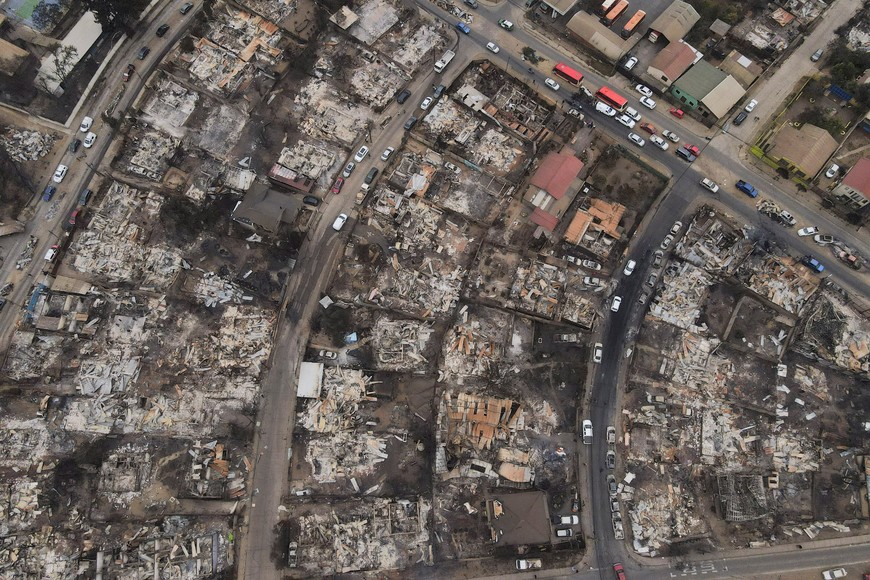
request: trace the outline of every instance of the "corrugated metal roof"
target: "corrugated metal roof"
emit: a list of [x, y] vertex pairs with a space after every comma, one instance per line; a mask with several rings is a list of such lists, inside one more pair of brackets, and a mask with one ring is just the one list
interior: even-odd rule
[[843, 184], [853, 189], [862, 193], [866, 197], [870, 198], [870, 158], [862, 158], [850, 169], [842, 181]]
[[[689, 45], [680, 41], [669, 43], [666, 47], [657, 54], [649, 66], [649, 69], [655, 69], [661, 71], [669, 80], [668, 85], [681, 76], [695, 61], [697, 57], [696, 51]], [[662, 81], [656, 74], [656, 80]]]
[[690, 95], [699, 101], [703, 99], [726, 78], [727, 74], [716, 68], [706, 61], [701, 59], [676, 81], [672, 85], [684, 93]]
[[559, 222], [559, 219], [555, 216], [538, 208], [536, 208], [531, 215], [530, 220], [537, 225], [538, 225], [551, 232], [555, 229]]
[[797, 167], [808, 176], [813, 176], [823, 167], [829, 157], [836, 149], [838, 145], [834, 139], [825, 129], [809, 124], [805, 124], [798, 129], [786, 124], [776, 136], [774, 145], [767, 155], [774, 159], [785, 159]]
[[729, 74], [722, 82], [707, 94], [701, 101], [708, 110], [719, 119], [726, 116], [729, 110], [745, 95], [745, 91], [741, 84], [731, 76]]
[[698, 12], [689, 4], [680, 0], [675, 0], [649, 27], [658, 32], [672, 42], [683, 38], [700, 19]]
[[529, 182], [534, 186], [544, 190], [555, 199], [560, 199], [564, 196], [573, 180], [577, 177], [584, 166], [582, 161], [570, 154], [550, 153], [543, 160]]

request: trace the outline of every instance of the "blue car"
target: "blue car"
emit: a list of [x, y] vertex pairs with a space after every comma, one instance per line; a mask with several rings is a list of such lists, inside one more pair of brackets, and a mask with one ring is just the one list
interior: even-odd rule
[[458, 29], [464, 33], [465, 34], [470, 34], [471, 30], [470, 27], [466, 24], [462, 22], [457, 22], [456, 27]]
[[822, 273], [825, 269], [823, 265], [816, 259], [811, 256], [807, 255], [801, 259], [801, 263], [817, 273]]
[[42, 198], [46, 202], [50, 201], [57, 190], [55, 186], [48, 185], [45, 189]]
[[740, 180], [735, 184], [738, 189], [753, 198], [758, 197], [758, 192], [756, 188], [747, 182]]

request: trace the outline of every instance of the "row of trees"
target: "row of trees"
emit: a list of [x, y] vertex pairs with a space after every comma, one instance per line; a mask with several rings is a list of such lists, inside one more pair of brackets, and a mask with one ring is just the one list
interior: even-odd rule
[[[121, 30], [132, 34], [141, 13], [148, 4], [150, 0], [81, 0], [80, 4], [86, 10], [92, 11], [105, 31]], [[55, 27], [70, 7], [71, 1], [50, 2], [43, 0], [33, 9], [32, 20], [39, 29], [47, 31]]]
[[870, 84], [861, 84], [859, 80], [865, 71], [870, 69], [870, 53], [866, 52], [851, 50], [843, 39], [838, 39], [829, 52], [827, 63], [833, 63], [830, 69], [831, 81], [851, 93], [863, 110], [870, 108]]

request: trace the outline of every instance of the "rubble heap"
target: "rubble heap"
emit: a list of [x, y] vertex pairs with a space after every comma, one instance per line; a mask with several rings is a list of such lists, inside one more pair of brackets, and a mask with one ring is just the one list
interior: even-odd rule
[[458, 311], [456, 323], [445, 336], [442, 348], [444, 355], [443, 367], [448, 373], [458, 376], [487, 376], [504, 355], [505, 332], [511, 327], [511, 315], [503, 311], [488, 309], [469, 311], [469, 306], [465, 305]]
[[852, 308], [837, 297], [826, 293], [820, 297], [812, 311], [808, 314], [796, 345], [798, 351], [811, 358], [826, 360], [848, 371], [870, 378], [870, 323]]
[[[243, 496], [245, 491], [245, 475], [232, 469], [229, 452], [225, 445], [214, 440], [204, 444], [199, 441], [194, 442], [193, 446], [188, 452], [192, 459], [189, 477], [189, 487], [191, 494], [197, 497], [218, 498], [239, 498]], [[252, 465], [247, 456], [237, 463], [248, 471], [252, 470]]]
[[650, 307], [650, 316], [694, 333], [706, 333], [706, 325], [695, 326], [695, 322], [698, 318], [707, 295], [707, 289], [712, 283], [711, 277], [701, 269], [687, 262], [680, 264], [674, 263], [663, 273], [661, 290]]
[[819, 280], [811, 275], [805, 267], [798, 264], [796, 259], [789, 257], [783, 258], [771, 255], [765, 255], [760, 264], [757, 260], [748, 260], [743, 263], [740, 269], [740, 277], [745, 279], [746, 286], [760, 296], [766, 298], [776, 305], [793, 314], [800, 314], [803, 308], [819, 287]]
[[566, 273], [558, 267], [535, 260], [531, 260], [517, 269], [516, 277], [509, 294], [516, 309], [547, 318], [554, 318], [566, 279]]
[[682, 241], [675, 250], [675, 253], [686, 261], [713, 274], [720, 273], [724, 275], [734, 272], [737, 268], [751, 252], [753, 246], [743, 230], [735, 228], [725, 222], [714, 212], [705, 211], [701, 208]]
[[[673, 483], [667, 477], [663, 477], [656, 483], [649, 482], [643, 486], [633, 487], [620, 482], [619, 487], [620, 497], [623, 501], [634, 500], [629, 513], [635, 550], [639, 553], [656, 556], [663, 547], [670, 544], [671, 538], [701, 535], [707, 531], [706, 523], [696, 513], [696, 506], [693, 496], [679, 484]], [[658, 472], [660, 476], [666, 475], [663, 469]]]
[[376, 401], [376, 398], [367, 396], [368, 388], [372, 383], [371, 377], [364, 375], [362, 371], [337, 367], [325, 367], [321, 391], [319, 399], [310, 403], [305, 409], [299, 412], [300, 418], [297, 424], [312, 432], [319, 433], [334, 433], [356, 427], [358, 420], [357, 412], [360, 401]]
[[44, 134], [29, 130], [18, 130], [9, 126], [0, 136], [0, 144], [6, 151], [12, 159], [22, 162], [37, 160], [50, 153], [58, 137], [54, 134]]
[[291, 551], [295, 548], [296, 557], [291, 563], [291, 567], [300, 567], [310, 575], [333, 575], [365, 570], [405, 569], [421, 562], [428, 566], [434, 563], [427, 523], [431, 509], [431, 502], [421, 497], [410, 499], [367, 498], [362, 502], [338, 506], [326, 513], [305, 514], [300, 517], [298, 523], [299, 534], [291, 543]]
[[379, 317], [372, 330], [372, 344], [376, 354], [377, 368], [384, 370], [417, 370], [425, 367], [429, 362], [423, 353], [427, 350], [434, 334], [434, 330], [428, 323], [412, 320], [393, 320], [385, 316]]
[[123, 282], [159, 288], [168, 288], [181, 265], [181, 253], [163, 243], [148, 240], [150, 233], [142, 224], [156, 221], [163, 199], [153, 192], [142, 193], [119, 182], [113, 182], [101, 205], [93, 215], [87, 229], [79, 232], [68, 252], [74, 256], [72, 267], [91, 276], [102, 276], [112, 282]]

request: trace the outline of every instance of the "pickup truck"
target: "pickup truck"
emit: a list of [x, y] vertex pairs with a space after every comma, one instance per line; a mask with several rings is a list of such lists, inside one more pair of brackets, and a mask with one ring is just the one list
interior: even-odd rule
[[516, 559], [516, 569], [521, 570], [542, 569], [542, 559]]

